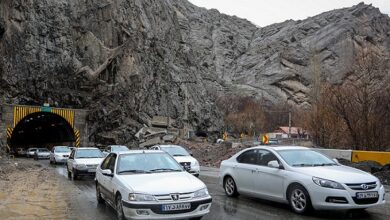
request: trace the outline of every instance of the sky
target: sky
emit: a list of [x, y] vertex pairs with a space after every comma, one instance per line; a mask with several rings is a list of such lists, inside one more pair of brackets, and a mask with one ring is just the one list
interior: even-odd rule
[[[349, 7], [358, 4], [364, 0], [188, 0], [195, 5], [209, 9], [213, 8], [218, 10], [219, 12], [230, 15], [236, 15], [237, 17], [244, 18], [259, 26], [265, 26], [291, 19], [296, 20], [302, 20], [321, 13], [327, 11], [340, 8]], [[365, 0], [365, 4], [371, 4], [375, 7], [379, 8], [382, 13], [390, 15], [390, 0]]]

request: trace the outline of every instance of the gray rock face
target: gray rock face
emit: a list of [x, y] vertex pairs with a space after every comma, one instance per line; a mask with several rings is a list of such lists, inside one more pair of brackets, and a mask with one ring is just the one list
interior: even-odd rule
[[218, 130], [222, 125], [222, 117], [214, 102], [219, 95], [242, 94], [265, 98], [272, 102], [289, 100], [296, 105], [310, 105], [308, 94], [312, 84], [313, 56], [319, 61], [323, 76], [331, 82], [342, 81], [352, 62], [353, 55], [363, 42], [369, 42], [390, 51], [390, 19], [374, 7], [362, 4], [353, 7], [329, 12], [301, 21], [289, 21], [260, 28], [245, 20], [221, 14], [217, 11], [199, 8], [183, 0], [3, 0], [0, 4], [0, 93], [5, 103], [41, 105], [45, 101], [55, 106], [91, 109], [89, 116], [90, 142], [128, 144], [133, 142], [135, 134], [139, 128], [155, 115], [169, 116], [184, 125], [201, 130]]

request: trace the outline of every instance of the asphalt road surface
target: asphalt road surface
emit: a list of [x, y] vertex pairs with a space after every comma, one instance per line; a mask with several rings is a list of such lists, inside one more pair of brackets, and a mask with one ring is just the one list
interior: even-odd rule
[[[211, 212], [202, 219], [208, 220], [250, 220], [261, 219], [265, 220], [270, 219], [274, 220], [281, 219], [362, 219], [367, 219], [386, 220], [390, 219], [390, 206], [388, 202], [385, 206], [376, 207], [365, 210], [367, 211], [354, 212], [338, 211], [340, 212], [328, 211], [317, 211], [307, 216], [298, 215], [291, 212], [287, 205], [241, 196], [237, 198], [230, 198], [226, 197], [223, 190], [218, 184], [218, 177], [215, 172], [206, 171], [201, 174], [200, 179], [205, 182], [213, 199]], [[72, 204], [71, 209], [73, 213], [74, 219], [95, 219], [102, 220], [115, 219], [115, 211], [108, 205], [99, 205], [96, 200], [95, 193], [95, 188], [93, 178], [84, 178], [74, 181], [68, 180], [65, 165], [50, 165], [47, 160], [40, 161], [43, 165], [55, 170], [58, 177], [68, 182], [69, 186], [73, 189], [71, 194]], [[387, 188], [386, 200], [390, 202], [389, 188]]]

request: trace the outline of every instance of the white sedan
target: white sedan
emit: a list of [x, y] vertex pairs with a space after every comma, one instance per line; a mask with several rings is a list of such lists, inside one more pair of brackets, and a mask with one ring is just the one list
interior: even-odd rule
[[194, 219], [199, 219], [206, 214], [209, 213], [212, 199], [208, 192], [205, 184], [197, 178], [187, 172], [168, 154], [162, 151], [152, 150], [133, 150], [135, 151], [110, 153], [104, 160], [98, 168], [96, 174], [96, 195], [99, 203], [106, 202], [116, 209], [118, 219], [183, 219], [187, 218]]
[[220, 183], [223, 187], [227, 196], [236, 196], [240, 194], [245, 194], [251, 196], [289, 204], [293, 211], [297, 213], [304, 213], [308, 211], [312, 208], [317, 209], [327, 209], [331, 210], [340, 209], [364, 209], [385, 203], [385, 191], [383, 186], [375, 176], [357, 169], [342, 165], [319, 153], [304, 147], [263, 147], [259, 146], [243, 150], [226, 160], [222, 161], [220, 169]]

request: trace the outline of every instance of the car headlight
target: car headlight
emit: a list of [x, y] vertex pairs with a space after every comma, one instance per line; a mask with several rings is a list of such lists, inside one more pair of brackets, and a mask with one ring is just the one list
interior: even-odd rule
[[154, 196], [147, 194], [130, 193], [128, 199], [131, 201], [155, 201], [155, 200]]
[[205, 188], [201, 189], [195, 192], [194, 194], [194, 198], [204, 197], [209, 195], [209, 193], [207, 189], [208, 188]]
[[328, 188], [339, 189], [345, 189], [340, 183], [329, 180], [319, 178], [315, 177], [312, 178], [312, 179], [314, 183], [320, 186]]
[[85, 169], [86, 167], [86, 165], [84, 164], [76, 164], [76, 168], [79, 169]]

